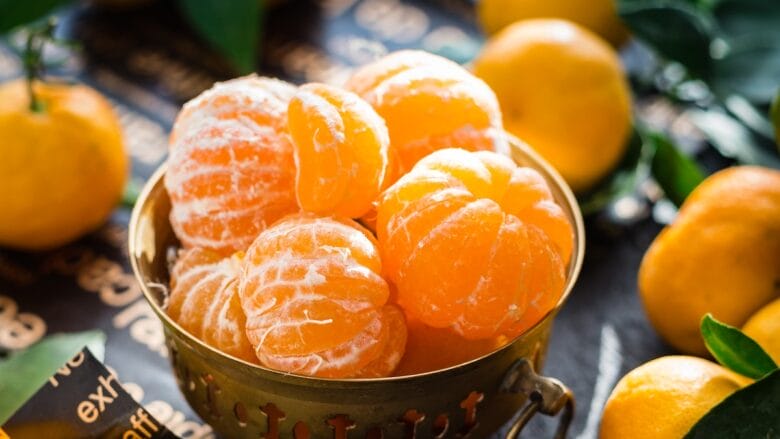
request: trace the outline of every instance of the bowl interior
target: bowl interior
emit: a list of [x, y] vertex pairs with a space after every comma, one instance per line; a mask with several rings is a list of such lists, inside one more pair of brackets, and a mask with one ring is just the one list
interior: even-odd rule
[[[167, 329], [185, 338], [191, 344], [234, 363], [236, 367], [249, 368], [287, 378], [292, 375], [261, 367], [230, 356], [210, 347], [191, 335], [170, 319], [164, 310], [166, 301], [169, 272], [170, 251], [180, 246], [168, 220], [171, 205], [163, 184], [166, 167], [164, 163], [148, 181], [137, 201], [130, 221], [129, 246], [131, 264], [146, 298]], [[533, 332], [535, 327], [557, 314], [573, 288], [579, 273], [584, 255], [584, 228], [582, 218], [575, 197], [560, 175], [535, 152], [530, 147], [510, 136], [511, 155], [517, 164], [534, 168], [546, 178], [556, 202], [561, 206], [574, 228], [575, 238], [573, 253], [568, 268], [565, 289], [555, 308], [526, 333]], [[355, 381], [399, 380], [440, 372], [432, 371], [424, 374], [372, 379], [360, 379]], [[526, 334], [522, 334], [514, 340], [496, 351], [500, 351], [515, 343], [521, 343]], [[453, 369], [476, 362], [493, 353], [447, 369]], [[318, 381], [335, 381], [326, 379], [298, 376], [302, 379]]]

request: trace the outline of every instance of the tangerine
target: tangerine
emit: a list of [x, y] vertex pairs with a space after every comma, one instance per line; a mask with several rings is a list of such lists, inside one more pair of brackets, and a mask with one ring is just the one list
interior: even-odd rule
[[616, 385], [604, 406], [599, 435], [600, 439], [626, 438], [639, 439], [675, 439], [685, 437], [700, 418], [734, 392], [750, 384], [751, 380], [712, 362], [700, 358], [687, 356], [664, 356], [648, 362], [627, 373]]
[[734, 166], [717, 172], [706, 178], [688, 195], [673, 222], [659, 233], [644, 255], [638, 273], [638, 284], [640, 297], [649, 321], [666, 342], [681, 352], [703, 355], [708, 353], [700, 334], [700, 321], [707, 312], [728, 325], [741, 326], [760, 309], [779, 296], [780, 264], [777, 257], [780, 253], [780, 171], [758, 166]]
[[391, 172], [389, 184], [411, 169], [419, 159], [438, 149], [456, 147], [472, 150], [495, 150], [508, 153], [508, 146], [504, 138], [499, 104], [493, 91], [482, 81], [457, 64], [445, 58], [422, 51], [405, 50], [396, 52], [358, 69], [345, 86], [370, 103], [387, 124], [391, 141], [390, 154]]
[[[575, 192], [586, 192], [612, 171], [625, 154], [632, 128], [631, 90], [622, 68], [619, 56], [609, 44], [587, 29], [566, 20], [538, 18], [518, 21], [490, 38], [474, 62], [474, 73], [486, 82], [495, 92], [500, 102], [505, 129], [529, 144], [557, 169]], [[592, 2], [572, 1], [584, 9], [593, 8]], [[534, 3], [543, 8], [548, 2], [524, 0], [517, 3]]]
[[295, 185], [298, 204], [304, 210], [326, 215], [331, 214], [352, 218], [359, 217], [368, 212], [383, 187], [388, 161], [389, 136], [384, 122], [371, 106], [353, 93], [323, 84], [308, 84], [300, 88], [290, 102], [288, 110], [288, 124], [294, 147], [297, 170]]
[[[0, 217], [0, 245], [25, 250], [44, 250], [64, 245], [101, 226], [109, 217], [120, 199], [128, 174], [128, 160], [126, 156], [119, 119], [106, 98], [95, 90], [84, 85], [16, 80], [0, 84], [0, 136], [3, 140], [0, 155], [0, 203], [2, 210]], [[31, 110], [32, 92], [41, 109]]]
[[288, 103], [296, 91], [293, 86], [281, 81], [253, 76], [248, 76], [217, 84], [186, 104], [177, 118], [170, 139], [170, 153], [165, 183], [172, 205], [170, 221], [175, 232], [185, 247], [202, 247], [212, 249], [226, 255], [246, 249], [259, 232], [278, 219], [298, 210], [295, 198], [293, 149], [286, 132]]
[[241, 255], [237, 254], [226, 258], [208, 249], [195, 248], [181, 251], [171, 273], [171, 291], [166, 310], [169, 316], [183, 328], [204, 342], [226, 353], [249, 362], [258, 363], [257, 359], [245, 333], [245, 318], [237, 292], [238, 281], [241, 263]]
[[247, 335], [261, 363], [269, 367], [288, 372], [331, 378], [370, 376], [392, 372], [400, 359], [406, 339], [406, 330], [399, 311], [387, 303], [389, 292], [387, 283], [380, 275], [382, 268], [376, 242], [372, 235], [352, 220], [335, 217], [319, 217], [310, 213], [301, 213], [286, 217], [260, 234], [248, 249], [239, 290], [243, 309], [247, 317]]
[[394, 374], [398, 376], [418, 374], [449, 368], [475, 359], [494, 351], [504, 345], [508, 341], [506, 337], [502, 336], [477, 340], [468, 340], [457, 334], [448, 328], [433, 328], [413, 319], [407, 319], [408, 338], [404, 355]]
[[501, 335], [516, 336], [534, 324], [554, 307], [563, 291], [565, 280], [565, 268], [573, 248], [573, 230], [561, 208], [554, 202], [543, 178], [534, 170], [517, 166], [508, 158], [492, 152], [470, 152], [458, 149], [445, 149], [434, 152], [419, 162], [413, 169], [385, 191], [378, 204], [377, 232], [386, 276], [396, 285], [399, 304], [411, 318], [435, 328], [448, 328], [466, 339], [492, 338]]

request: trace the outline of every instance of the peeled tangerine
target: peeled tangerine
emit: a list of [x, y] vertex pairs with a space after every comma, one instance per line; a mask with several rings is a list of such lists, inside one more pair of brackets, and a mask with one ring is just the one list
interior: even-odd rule
[[296, 88], [282, 81], [254, 76], [248, 76], [217, 84], [186, 104], [176, 120], [170, 139], [170, 153], [165, 183], [172, 205], [170, 221], [175, 232], [185, 247], [205, 247], [226, 255], [246, 249], [261, 230], [283, 216], [298, 210], [295, 198], [293, 149], [287, 135], [287, 106]]
[[387, 303], [389, 292], [387, 283], [380, 275], [382, 267], [375, 240], [369, 233], [352, 220], [333, 217], [318, 217], [307, 212], [287, 217], [261, 233], [247, 252], [240, 288], [242, 306], [247, 318], [247, 335], [262, 365], [279, 370], [306, 375], [337, 378], [387, 376], [395, 369], [403, 354], [406, 341], [406, 323], [401, 309]]
[[563, 211], [554, 201], [544, 178], [534, 170], [516, 166], [508, 157], [490, 152], [469, 152], [458, 149], [444, 149], [433, 153], [417, 163], [413, 170], [390, 187], [379, 200], [377, 230], [386, 275], [397, 287], [399, 304], [409, 317], [435, 328], [449, 328], [466, 339], [484, 339], [501, 335], [516, 336], [533, 325], [555, 306], [564, 288], [566, 266], [573, 249], [573, 230]]
[[368, 212], [382, 189], [387, 168], [389, 136], [384, 122], [368, 104], [355, 94], [325, 84], [309, 84], [301, 87], [290, 102], [288, 112], [288, 128], [293, 141], [297, 170], [295, 185], [298, 204], [304, 210], [326, 215], [332, 214], [352, 218], [359, 217]]
[[405, 50], [393, 53], [359, 69], [346, 84], [346, 88], [358, 94], [369, 103], [386, 122], [391, 140], [390, 160], [391, 164], [390, 184], [409, 171], [419, 159], [438, 149], [456, 147], [472, 150], [489, 150], [506, 151], [508, 147], [504, 138], [500, 110], [496, 96], [486, 84], [452, 61], [426, 52]]
[[257, 363], [257, 359], [245, 333], [245, 318], [237, 292], [241, 263], [240, 254], [225, 258], [214, 252], [206, 249], [194, 248], [182, 251], [171, 272], [171, 292], [166, 310], [170, 317], [184, 329], [204, 342], [226, 353], [249, 362]]
[[408, 337], [404, 355], [394, 374], [400, 376], [424, 373], [443, 369], [462, 364], [490, 353], [501, 347], [509, 340], [504, 336], [500, 336], [476, 340], [466, 340], [448, 328], [433, 328], [413, 319], [407, 319]]

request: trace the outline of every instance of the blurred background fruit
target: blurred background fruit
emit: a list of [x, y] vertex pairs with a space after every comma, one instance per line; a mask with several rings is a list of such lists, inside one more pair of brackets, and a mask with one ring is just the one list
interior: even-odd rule
[[665, 356], [646, 363], [631, 371], [620, 380], [609, 397], [603, 412], [599, 439], [677, 439], [682, 438], [699, 419], [725, 398], [753, 381], [710, 361], [688, 356]]
[[545, 157], [562, 175], [575, 191], [581, 192], [590, 188], [613, 169], [625, 152], [631, 125], [631, 100], [629, 88], [616, 53], [602, 38], [575, 23], [558, 19], [535, 19], [517, 22], [491, 37], [474, 63], [475, 74], [487, 82], [499, 99], [505, 128], [528, 143]]
[[780, 363], [780, 299], [777, 299], [757, 311], [745, 324], [742, 329], [744, 333], [754, 339], [776, 363]]
[[0, 137], [3, 141], [0, 157], [0, 203], [3, 207], [0, 217], [0, 245], [29, 250], [47, 249], [65, 244], [98, 227], [105, 221], [119, 201], [127, 178], [128, 169], [119, 122], [108, 101], [95, 90], [83, 85], [34, 82], [31, 89], [35, 97], [32, 104], [28, 83], [22, 79], [0, 85]]
[[759, 308], [778, 297], [780, 241], [780, 172], [766, 168], [744, 166], [729, 168], [710, 176], [691, 193], [681, 208], [676, 220], [659, 234], [644, 256], [639, 273], [639, 291], [649, 320], [665, 341], [681, 352], [702, 355], [707, 352], [699, 335], [699, 323], [704, 314], [710, 312], [718, 319], [732, 326], [740, 326]]
[[628, 39], [629, 33], [616, 13], [616, 0], [543, 0], [479, 0], [477, 8], [478, 18], [483, 30], [490, 36], [516, 21], [535, 18], [559, 18], [566, 19], [585, 27], [598, 34], [616, 47], [621, 45]]

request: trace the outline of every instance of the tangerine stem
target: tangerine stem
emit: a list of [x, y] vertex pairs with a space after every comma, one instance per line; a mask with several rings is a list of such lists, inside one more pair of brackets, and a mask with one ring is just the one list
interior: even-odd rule
[[41, 79], [43, 71], [43, 51], [46, 43], [52, 40], [54, 31], [56, 27], [56, 20], [53, 16], [43, 26], [30, 28], [27, 39], [23, 57], [25, 73], [27, 82], [27, 90], [30, 101], [29, 109], [33, 112], [39, 113], [44, 111], [45, 107], [44, 102], [39, 99], [34, 90], [34, 82]]

